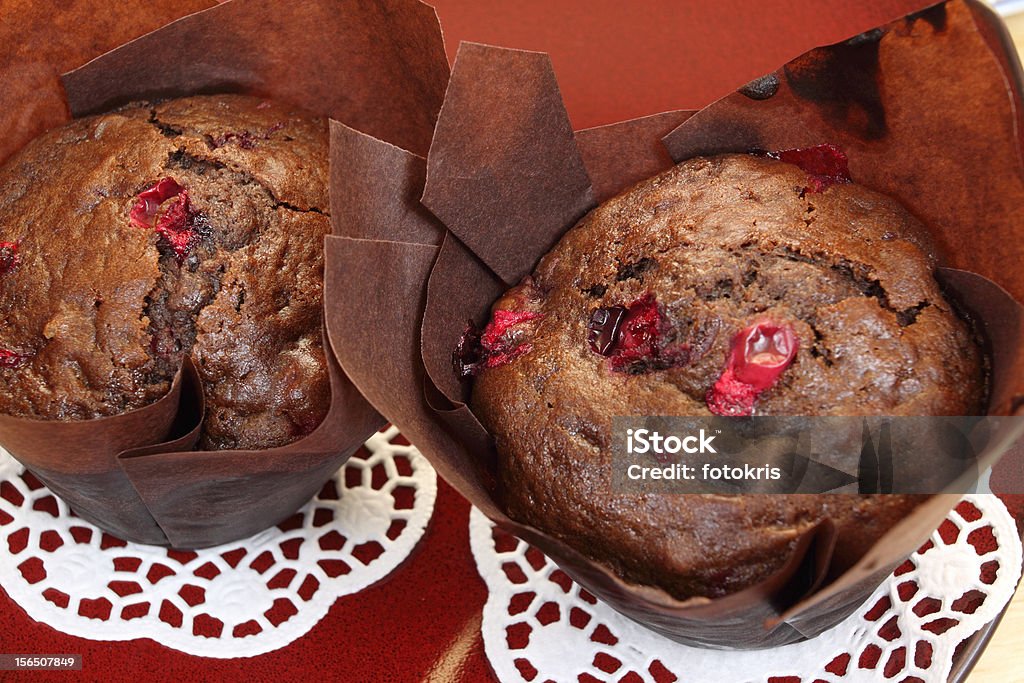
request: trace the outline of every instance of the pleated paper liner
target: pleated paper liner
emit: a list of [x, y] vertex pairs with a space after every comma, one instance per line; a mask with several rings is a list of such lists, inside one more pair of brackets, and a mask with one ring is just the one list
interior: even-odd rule
[[[723, 598], [678, 600], [656, 587], [631, 584], [558, 539], [507, 518], [494, 495], [495, 456], [492, 439], [466, 404], [469, 389], [454, 375], [450, 356], [469, 319], [483, 325], [493, 300], [531, 271], [541, 256], [597, 202], [671, 165], [702, 151], [777, 149], [832, 142], [848, 151], [854, 181], [897, 197], [925, 218], [947, 256], [938, 275], [991, 346], [991, 416], [1019, 411], [1024, 388], [1021, 308], [1007, 292], [1024, 293], [1024, 275], [1018, 271], [1021, 227], [1015, 219], [1024, 189], [1016, 120], [1020, 108], [1019, 69], [998, 37], [998, 20], [976, 3], [956, 0], [842, 43], [807, 53], [771, 76], [696, 113], [672, 112], [573, 134], [546, 55], [463, 43], [460, 49], [427, 159], [342, 125], [332, 124], [333, 197], [346, 200], [332, 207], [333, 236], [327, 238], [326, 319], [330, 341], [343, 368], [370, 403], [396, 423], [450, 483], [497, 524], [539, 548], [583, 586], [636, 621], [677, 640], [714, 647], [751, 648], [775, 646], [814, 636], [846, 617], [929, 534], [959, 497], [936, 494], [880, 539], [854, 567], [839, 573], [833, 565], [835, 532], [828, 519], [801, 536], [781, 569], [762, 583]], [[979, 459], [979, 472], [995, 461], [1018, 436], [1020, 421], [1004, 421]], [[1001, 245], [978, 257], [978, 244]], [[718, 149], [698, 147], [705, 140], [716, 140]], [[899, 174], [888, 164], [899, 153]], [[985, 185], [984, 202], [972, 194]], [[992, 231], [981, 242], [977, 231]], [[741, 126], [734, 110], [746, 114]]]
[[[243, 93], [295, 104], [317, 115], [340, 120], [384, 139], [424, 153], [427, 149], [449, 75], [437, 18], [431, 7], [412, 0], [388, 0], [370, 3], [353, 0], [317, 0], [295, 4], [264, 0], [230, 0], [221, 5], [184, 17], [99, 57], [63, 77], [71, 112], [76, 116], [104, 111], [130, 101], [211, 93]], [[251, 535], [284, 519], [305, 502], [384, 421], [360, 395], [331, 356], [325, 340], [332, 399], [324, 421], [309, 435], [284, 447], [255, 451], [194, 451], [203, 414], [202, 395], [197, 376], [187, 359], [169, 394], [153, 404], [128, 413], [87, 421], [42, 421], [0, 416], [0, 443], [82, 515], [103, 528], [131, 541], [185, 548], [213, 546]], [[85, 30], [61, 36], [68, 44], [91, 39]], [[19, 103], [23, 113], [34, 111], [37, 101], [31, 92]], [[77, 18], [85, 26], [91, 17], [84, 15]], [[4, 122], [20, 120], [13, 113]], [[52, 39], [45, 31], [37, 39]]]

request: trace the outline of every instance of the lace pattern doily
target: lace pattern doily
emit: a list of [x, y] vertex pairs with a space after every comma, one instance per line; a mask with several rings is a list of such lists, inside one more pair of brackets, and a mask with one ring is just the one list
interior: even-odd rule
[[127, 640], [145, 637], [189, 654], [220, 658], [253, 656], [281, 648], [309, 631], [327, 612], [338, 597], [354, 593], [384, 578], [408, 557], [423, 534], [433, 511], [438, 486], [433, 468], [392, 426], [371, 438], [303, 509], [277, 526], [244, 541], [192, 553], [122, 542], [80, 519], [5, 452], [0, 449], [0, 553], [0, 586], [34, 619], [71, 635], [97, 640]]
[[956, 646], [998, 615], [1010, 599], [1021, 573], [1022, 547], [1013, 518], [994, 494], [966, 497], [924, 546], [901, 566], [877, 589], [867, 603], [842, 623], [812, 640], [768, 650], [723, 652], [680, 645], [647, 630], [612, 610], [581, 588], [535, 548], [495, 528], [475, 507], [470, 514], [470, 541], [478, 569], [490, 592], [483, 613], [482, 630], [486, 655], [501, 682], [594, 681], [717, 683], [726, 680], [738, 683], [848, 683], [864, 681], [938, 682], [948, 680]]

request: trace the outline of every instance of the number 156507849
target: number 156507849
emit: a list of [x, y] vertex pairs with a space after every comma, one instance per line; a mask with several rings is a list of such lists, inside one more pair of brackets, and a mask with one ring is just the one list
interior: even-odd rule
[[0, 671], [27, 670], [82, 670], [82, 656], [74, 654], [41, 655], [37, 654], [0, 654]]

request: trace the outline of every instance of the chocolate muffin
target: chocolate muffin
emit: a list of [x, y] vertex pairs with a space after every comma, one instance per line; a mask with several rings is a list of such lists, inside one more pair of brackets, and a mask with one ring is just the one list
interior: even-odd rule
[[0, 411], [10, 415], [53, 420], [85, 420], [140, 408], [165, 395], [185, 355], [191, 356], [201, 376], [207, 406], [200, 446], [206, 449], [261, 449], [285, 444], [311, 432], [322, 421], [331, 398], [321, 339], [322, 242], [329, 231], [327, 122], [288, 106], [244, 96], [218, 95], [130, 105], [109, 113], [77, 120], [32, 142], [0, 168], [0, 310], [6, 322], [0, 330]]
[[782, 565], [800, 534], [827, 517], [838, 530], [835, 571], [846, 570], [888, 529], [922, 501], [915, 496], [801, 495], [629, 495], [611, 493], [611, 422], [613, 416], [682, 415], [968, 415], [981, 413], [985, 388], [983, 360], [971, 329], [958, 317], [932, 276], [935, 258], [922, 225], [894, 200], [849, 182], [840, 151], [828, 146], [773, 155], [728, 155], [690, 160], [621, 194], [588, 214], [542, 259], [532, 276], [497, 300], [488, 327], [464, 340], [455, 362], [463, 375], [474, 375], [471, 408], [496, 438], [501, 496], [509, 516], [558, 537], [633, 582], [659, 586], [678, 598], [723, 596], [762, 581]]

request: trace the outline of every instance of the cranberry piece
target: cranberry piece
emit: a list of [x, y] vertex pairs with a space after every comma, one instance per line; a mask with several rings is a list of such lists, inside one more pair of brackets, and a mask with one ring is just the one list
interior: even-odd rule
[[137, 201], [130, 212], [130, 220], [135, 227], [144, 228], [152, 227], [153, 218], [157, 215], [162, 204], [168, 200], [178, 196], [184, 189], [172, 178], [168, 177], [162, 179], [146, 190], [139, 194]]
[[489, 352], [485, 359], [483, 367], [485, 369], [495, 368], [509, 363], [529, 353], [532, 349], [532, 345], [528, 343], [524, 343], [516, 345], [499, 346]]
[[733, 340], [729, 363], [734, 370], [736, 378], [762, 391], [770, 387], [790, 364], [795, 356], [798, 345], [797, 338], [790, 327], [771, 323], [760, 323], [744, 329]]
[[797, 337], [789, 326], [768, 321], [763, 321], [747, 327], [734, 336], [725, 370], [707, 394], [706, 403], [712, 412], [719, 415], [738, 416], [751, 415], [758, 395], [772, 386], [793, 361], [799, 346]]
[[157, 221], [155, 229], [160, 235], [166, 239], [179, 259], [183, 258], [192, 245], [197, 236], [194, 226], [194, 220], [197, 214], [191, 208], [187, 191], [183, 189]]
[[20, 256], [18, 253], [18, 243], [12, 242], [0, 242], [0, 276], [6, 275], [16, 269], [20, 264]]
[[482, 369], [485, 353], [480, 343], [482, 332], [471, 321], [460, 338], [453, 353], [452, 360], [455, 371], [458, 376], [463, 378], [476, 375]]
[[665, 369], [685, 364], [690, 360], [689, 348], [685, 345], [667, 345], [664, 338], [669, 326], [651, 292], [627, 305], [595, 309], [588, 324], [588, 343], [594, 352], [610, 358], [611, 370], [636, 374]]
[[0, 349], [0, 368], [4, 368], [11, 369], [19, 366], [26, 361], [30, 357], [26, 354], [22, 354], [5, 349]]
[[130, 219], [133, 225], [142, 228], [153, 228], [171, 247], [180, 261], [192, 247], [199, 236], [197, 228], [203, 216], [191, 207], [188, 191], [172, 178], [164, 178], [140, 194], [130, 213]]
[[786, 150], [768, 153], [769, 157], [788, 163], [796, 165], [807, 173], [810, 184], [806, 190], [813, 193], [821, 192], [833, 185], [851, 182], [848, 159], [844, 152], [833, 144], [822, 144], [813, 147]]
[[617, 343], [622, 323], [627, 313], [627, 308], [620, 305], [608, 308], [599, 308], [594, 311], [588, 324], [588, 343], [593, 351], [603, 356], [610, 356]]
[[627, 369], [635, 362], [653, 359], [660, 355], [659, 345], [663, 320], [654, 295], [649, 292], [628, 306], [622, 320], [617, 340], [615, 341], [611, 361], [613, 370], [622, 371]]
[[492, 319], [485, 328], [481, 337], [481, 343], [486, 350], [493, 350], [508, 340], [509, 335], [513, 332], [516, 327], [522, 323], [542, 318], [543, 314], [526, 311], [496, 310], [493, 315]]
[[522, 338], [527, 331], [522, 324], [543, 318], [541, 313], [525, 311], [497, 310], [486, 327], [481, 331], [471, 324], [460, 339], [453, 355], [453, 363], [458, 376], [465, 377], [475, 375], [484, 369], [494, 368], [507, 364], [528, 353], [532, 348], [531, 344], [522, 342]]
[[706, 402], [709, 409], [713, 414], [724, 416], [748, 416], [752, 414], [754, 405], [760, 392], [752, 386], [736, 379], [732, 368], [727, 368], [706, 395]]

